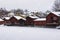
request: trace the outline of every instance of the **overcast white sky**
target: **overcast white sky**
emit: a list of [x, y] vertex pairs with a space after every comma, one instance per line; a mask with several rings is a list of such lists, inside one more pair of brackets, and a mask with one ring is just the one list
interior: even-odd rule
[[41, 11], [39, 10], [43, 11], [47, 11], [45, 10], [50, 9], [51, 5], [53, 4], [54, 0], [0, 0], [0, 8], [3, 7], [4, 8], [11, 9], [18, 8], [23, 9], [27, 9], [32, 11], [36, 10], [39, 11], [37, 10]]

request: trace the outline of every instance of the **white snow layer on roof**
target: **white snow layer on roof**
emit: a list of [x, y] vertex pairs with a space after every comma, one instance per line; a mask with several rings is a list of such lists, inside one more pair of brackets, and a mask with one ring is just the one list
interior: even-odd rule
[[[26, 20], [25, 18], [18, 16], [14, 16], [17, 20], [21, 19]], [[3, 17], [7, 20], [8, 20], [12, 17]]]
[[33, 21], [46, 21], [46, 18], [39, 18], [37, 19]]
[[14, 13], [9, 13], [8, 16], [14, 16]]
[[5, 20], [2, 20], [0, 17], [0, 21], [3, 21]]
[[38, 18], [40, 17], [34, 16], [30, 16], [29, 17], [34, 18]]
[[17, 20], [21, 19], [26, 20], [25, 18], [18, 16], [14, 16]]
[[19, 19], [23, 18], [19, 16], [14, 16], [15, 18], [19, 20]]
[[58, 16], [60, 16], [60, 12], [51, 12], [54, 14]]
[[3, 17], [7, 20], [8, 20], [12, 17]]

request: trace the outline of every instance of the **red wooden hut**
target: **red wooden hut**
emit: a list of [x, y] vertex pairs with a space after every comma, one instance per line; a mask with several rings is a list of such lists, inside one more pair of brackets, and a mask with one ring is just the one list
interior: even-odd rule
[[25, 24], [28, 25], [34, 25], [34, 19], [28, 16], [27, 18], [26, 16], [26, 20]]
[[0, 25], [4, 24], [4, 20], [0, 18]]
[[12, 26], [13, 25], [18, 25], [19, 23], [19, 22], [16, 17], [18, 16], [14, 17], [14, 16], [9, 19], [9, 20]]
[[10, 25], [12, 23], [9, 21], [10, 17], [5, 17], [3, 18], [4, 22], [4, 25]]
[[13, 16], [11, 17], [5, 17], [3, 18], [5, 26], [6, 25], [20, 25], [21, 19], [23, 20], [27, 20], [26, 19], [19, 16]]
[[57, 12], [51, 12], [53, 13], [49, 13], [46, 18], [46, 25], [50, 26], [54, 26], [59, 25], [59, 19], [60, 11], [59, 13]]
[[35, 20], [34, 21], [34, 25], [37, 26], [46, 26], [46, 18], [39, 18]]

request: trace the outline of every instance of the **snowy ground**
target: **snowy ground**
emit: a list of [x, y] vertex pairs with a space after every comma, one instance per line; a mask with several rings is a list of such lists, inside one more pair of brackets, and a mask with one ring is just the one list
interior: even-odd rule
[[58, 29], [53, 29], [47, 28], [43, 28], [31, 27], [10, 27], [4, 26], [0, 26], [0, 40], [60, 40], [60, 30]]

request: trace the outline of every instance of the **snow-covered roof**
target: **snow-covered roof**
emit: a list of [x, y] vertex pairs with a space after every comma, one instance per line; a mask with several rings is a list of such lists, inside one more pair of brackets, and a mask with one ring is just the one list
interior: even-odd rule
[[60, 16], [60, 12], [51, 12], [54, 14], [58, 16]]
[[5, 20], [2, 20], [0, 17], [0, 21], [3, 21]]
[[27, 15], [21, 15], [25, 17]]
[[22, 15], [20, 16], [26, 18], [26, 15]]
[[20, 16], [14, 16], [17, 20], [21, 19], [26, 20], [26, 19]]
[[11, 12], [11, 13], [8, 14], [8, 16], [14, 16], [15, 14]]
[[21, 19], [25, 20], [27, 19], [23, 18]]
[[[26, 19], [20, 16], [12, 16], [14, 17], [18, 20], [21, 19], [26, 20]], [[3, 17], [7, 20], [8, 20], [12, 17]]]
[[8, 20], [12, 17], [3, 17], [7, 20]]
[[38, 18], [40, 17], [34, 16], [30, 16], [29, 17], [34, 18]]
[[15, 18], [19, 20], [19, 19], [23, 18], [19, 16], [14, 16]]
[[46, 21], [46, 18], [39, 18], [37, 19], [33, 21]]

